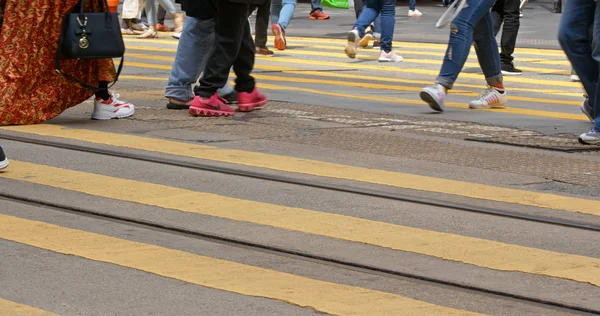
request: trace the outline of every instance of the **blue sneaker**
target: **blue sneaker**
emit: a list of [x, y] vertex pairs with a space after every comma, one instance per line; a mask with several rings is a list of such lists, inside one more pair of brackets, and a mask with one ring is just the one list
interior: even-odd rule
[[596, 129], [597, 128], [593, 128], [588, 132], [580, 135], [579, 138], [579, 142], [582, 144], [589, 145], [596, 144], [600, 144], [600, 130]]

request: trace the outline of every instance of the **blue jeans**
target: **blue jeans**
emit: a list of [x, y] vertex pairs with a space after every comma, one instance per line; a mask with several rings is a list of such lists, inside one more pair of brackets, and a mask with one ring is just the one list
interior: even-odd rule
[[[157, 0], [146, 0], [145, 7], [147, 17], [149, 25], [156, 25], [158, 21], [157, 15], [158, 13]], [[175, 6], [172, 0], [158, 0], [161, 6], [170, 13], [173, 14], [177, 13]]]
[[[169, 78], [165, 93], [165, 97], [174, 99], [185, 102], [196, 97], [191, 87], [198, 79], [205, 66], [208, 53], [213, 46], [214, 42], [215, 23], [214, 19], [203, 20], [189, 16], [187, 16], [177, 50], [174, 63]], [[234, 89], [228, 84], [218, 91], [221, 96], [231, 93]]]
[[392, 49], [392, 42], [395, 24], [395, 18], [396, 0], [366, 0], [364, 8], [357, 20], [354, 26], [359, 32], [360, 37], [364, 36], [365, 29], [379, 17], [380, 17], [381, 32], [381, 49], [389, 53]]
[[288, 26], [293, 16], [297, 2], [297, 0], [272, 0], [271, 5], [271, 20], [273, 24], [279, 24], [284, 31]]
[[321, 12], [323, 8], [321, 4], [321, 0], [311, 0], [311, 13], [317, 10], [321, 10]]
[[[589, 104], [594, 108], [595, 120], [595, 128], [600, 130], [600, 70], [600, 5], [592, 0], [568, 0], [565, 4], [559, 30], [558, 38], [561, 46], [571, 63], [576, 73], [580, 78], [585, 90], [589, 97]], [[593, 24], [593, 40], [589, 35], [589, 31]]]
[[502, 83], [502, 77], [498, 45], [494, 36], [494, 30], [490, 10], [496, 0], [467, 0], [468, 4], [451, 23], [450, 29], [451, 29], [448, 46], [440, 72], [436, 82], [444, 86], [449, 89], [451, 89], [463, 67], [468, 57], [471, 46], [474, 42], [477, 55], [480, 66], [485, 76], [487, 84], [491, 86]]
[[416, 0], [409, 0], [409, 10], [415, 10], [416, 8]]

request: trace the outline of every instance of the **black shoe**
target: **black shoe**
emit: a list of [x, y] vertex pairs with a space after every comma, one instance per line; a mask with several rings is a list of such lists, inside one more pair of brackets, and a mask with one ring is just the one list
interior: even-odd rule
[[373, 43], [373, 48], [380, 48], [381, 46], [381, 42], [379, 40], [375, 40]]
[[235, 90], [230, 93], [226, 95], [222, 96], [229, 104], [237, 104], [238, 102], [238, 94]]
[[0, 148], [0, 170], [5, 168], [7, 167], [9, 163], [7, 158], [1, 146]]
[[519, 69], [515, 68], [514, 64], [512, 63], [502, 63], [501, 68], [503, 76], [504, 75], [511, 76], [515, 76], [522, 75], [522, 71]]

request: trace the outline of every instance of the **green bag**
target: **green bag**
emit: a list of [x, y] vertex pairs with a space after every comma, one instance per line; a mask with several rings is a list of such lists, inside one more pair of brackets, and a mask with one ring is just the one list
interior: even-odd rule
[[324, 6], [335, 8], [348, 9], [349, 7], [349, 1], [347, 0], [322, 0], [321, 3]]

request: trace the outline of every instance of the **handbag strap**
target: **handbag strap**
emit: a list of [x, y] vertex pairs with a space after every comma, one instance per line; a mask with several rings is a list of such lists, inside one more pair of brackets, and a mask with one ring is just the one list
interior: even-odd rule
[[[83, 87], [91, 90], [97, 92], [105, 90], [98, 87], [92, 86], [80, 81], [68, 74], [63, 72], [61, 66], [62, 53], [61, 51], [64, 41], [64, 33], [61, 37], [56, 53], [55, 58], [55, 70], [60, 74], [66, 78], [78, 84]], [[118, 80], [122, 70], [124, 62], [124, 57], [122, 57], [119, 65], [117, 71], [116, 77], [112, 84], [105, 89], [108, 89], [115, 85]]]

